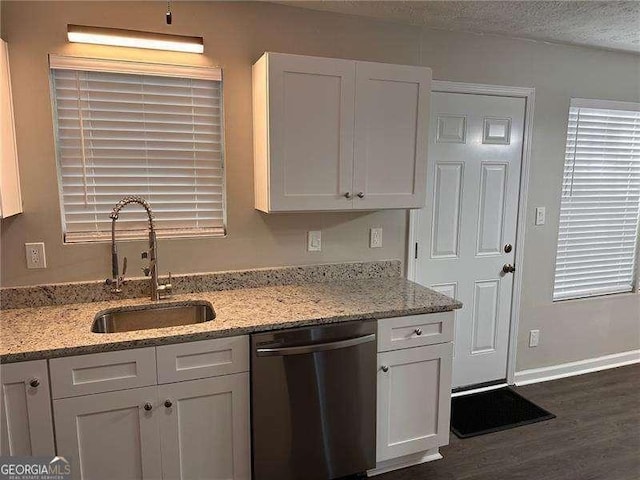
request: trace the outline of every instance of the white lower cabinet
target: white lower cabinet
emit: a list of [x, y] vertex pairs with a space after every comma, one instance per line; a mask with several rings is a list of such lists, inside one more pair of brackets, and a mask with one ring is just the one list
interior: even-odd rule
[[[162, 478], [160, 446], [160, 417], [163, 412], [156, 408], [157, 400], [157, 387], [153, 386], [54, 400], [54, 408], [57, 448], [58, 455], [70, 459], [75, 479], [93, 480], [132, 479], [157, 479]], [[151, 410], [145, 410], [145, 406], [151, 406]]]
[[54, 405], [58, 454], [72, 460], [75, 478], [87, 480], [138, 479], [217, 479], [250, 480], [249, 378], [247, 373], [198, 380], [55, 400]]
[[54, 456], [54, 440], [48, 372], [46, 360], [32, 361], [0, 365], [1, 390], [0, 395], [0, 456]]
[[[51, 362], [53, 391], [67, 397], [53, 400], [58, 455], [71, 459], [74, 478], [78, 480], [149, 479], [178, 480], [251, 480], [249, 405], [248, 337], [235, 337], [156, 348], [158, 356], [168, 360], [156, 367], [156, 349], [152, 348], [153, 361], [142, 360], [149, 354], [148, 349], [130, 350], [66, 358]], [[164, 383], [162, 379], [194, 376], [196, 367], [203, 371], [238, 372], [199, 379]], [[69, 376], [76, 378], [83, 364], [91, 368], [91, 373], [84, 372], [84, 388], [66, 388]], [[113, 391], [114, 380], [128, 378], [131, 385], [153, 381], [152, 385]], [[80, 395], [87, 387], [93, 393]], [[128, 368], [121, 365], [145, 367]]]
[[454, 318], [454, 312], [444, 312], [384, 319], [378, 320], [377, 435], [376, 468], [368, 473], [374, 475], [420, 463], [441, 458], [438, 448], [449, 443], [452, 365]]
[[158, 386], [160, 405], [160, 425], [162, 452], [163, 478], [167, 480], [172, 479], [218, 479], [251, 480], [250, 457], [249, 390], [249, 373], [237, 374], [163, 385]]
[[378, 394], [377, 462], [379, 462], [428, 450], [448, 444], [449, 434], [452, 353], [452, 343], [435, 345], [379, 353]]

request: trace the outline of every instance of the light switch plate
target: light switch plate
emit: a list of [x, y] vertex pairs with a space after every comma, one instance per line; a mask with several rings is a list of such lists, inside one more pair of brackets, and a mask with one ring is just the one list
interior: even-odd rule
[[378, 248], [382, 247], [382, 228], [371, 228], [370, 231], [370, 248]]
[[536, 329], [537, 330], [532, 330], [530, 331], [529, 342], [529, 347], [536, 347], [539, 345], [539, 341], [540, 331]]
[[309, 231], [307, 237], [307, 251], [312, 252], [321, 251], [321, 231]]
[[537, 226], [544, 225], [546, 221], [546, 208], [544, 207], [536, 207], [535, 214], [535, 225]]
[[25, 248], [27, 267], [29, 269], [41, 269], [46, 268], [45, 246], [43, 242], [38, 242], [36, 243], [25, 243]]

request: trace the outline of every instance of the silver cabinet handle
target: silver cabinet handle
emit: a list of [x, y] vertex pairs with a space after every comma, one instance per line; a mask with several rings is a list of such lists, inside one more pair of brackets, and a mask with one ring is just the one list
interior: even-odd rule
[[38, 378], [33, 378], [29, 381], [29, 385], [33, 388], [37, 388], [40, 384], [40, 382]]
[[381, 368], [382, 371], [386, 373], [387, 372], [389, 371], [389, 367], [385, 365], [382, 365]]
[[168, 408], [172, 407], [172, 401], [169, 399], [167, 399], [166, 401], [165, 399], [164, 405], [167, 409]]
[[147, 411], [151, 411], [153, 407], [152, 403], [148, 402], [146, 402], [143, 406], [144, 410]]
[[423, 332], [421, 328], [416, 328], [414, 331], [414, 332], [417, 336], [421, 336]]
[[345, 198], [350, 199], [354, 196], [349, 192], [346, 192], [344, 195]]
[[359, 192], [357, 195], [358, 198], [363, 198], [365, 196], [364, 192]]
[[375, 341], [376, 337], [376, 333], [374, 333], [363, 336], [332, 342], [314, 344], [289, 347], [267, 348], [260, 348], [256, 349], [257, 356], [274, 356], [293, 355], [314, 353], [324, 351], [333, 350], [350, 347], [366, 343]]

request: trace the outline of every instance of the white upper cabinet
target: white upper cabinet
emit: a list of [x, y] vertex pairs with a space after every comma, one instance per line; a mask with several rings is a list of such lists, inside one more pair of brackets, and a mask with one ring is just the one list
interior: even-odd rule
[[417, 208], [425, 206], [429, 103], [431, 70], [423, 67], [356, 62], [356, 109], [354, 155], [354, 190], [356, 197], [354, 209]]
[[22, 205], [17, 154], [13, 108], [7, 43], [0, 39], [0, 147], [1, 154], [0, 163], [0, 218], [5, 218], [22, 212]]
[[253, 67], [254, 164], [255, 208], [265, 212], [315, 211], [420, 207], [424, 205], [425, 193], [426, 150], [429, 90], [431, 71], [426, 68], [274, 53], [265, 53]]
[[265, 212], [351, 209], [352, 205], [354, 104], [355, 84], [355, 63], [347, 60], [267, 53], [253, 67], [254, 148], [256, 208]]

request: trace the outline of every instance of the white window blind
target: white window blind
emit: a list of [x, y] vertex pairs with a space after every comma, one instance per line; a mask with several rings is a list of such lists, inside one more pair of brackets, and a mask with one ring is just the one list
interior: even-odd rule
[[[110, 237], [111, 220], [108, 213], [123, 196], [136, 195], [143, 197], [151, 204], [159, 236], [225, 235], [225, 202], [222, 92], [221, 71], [214, 68], [166, 66], [52, 56], [50, 60], [57, 142], [59, 180], [65, 242], [97, 241]], [[133, 204], [122, 211], [117, 226], [118, 238], [146, 238], [146, 213]]]
[[573, 100], [570, 108], [561, 203], [559, 233], [553, 299], [558, 300], [632, 291], [636, 280], [640, 197], [640, 105], [582, 100]]

